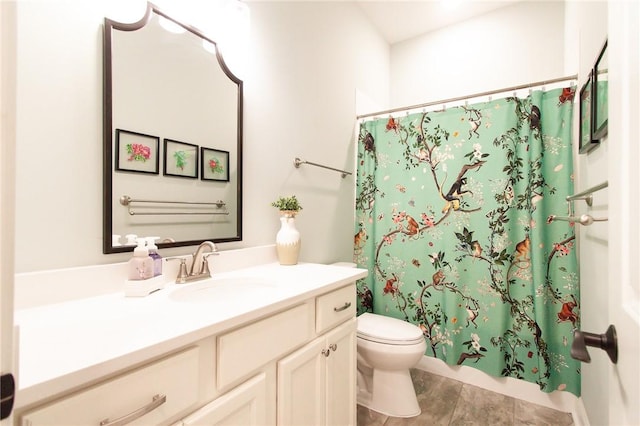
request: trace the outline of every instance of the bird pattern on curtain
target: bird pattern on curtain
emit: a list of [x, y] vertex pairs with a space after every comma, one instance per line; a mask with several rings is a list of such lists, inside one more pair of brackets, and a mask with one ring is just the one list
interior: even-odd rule
[[580, 396], [580, 364], [569, 356], [573, 330], [579, 326], [579, 285], [573, 223], [548, 220], [551, 214], [568, 214], [566, 196], [573, 193], [573, 171], [571, 142], [574, 87], [549, 91], [535, 90], [527, 97], [512, 97], [436, 111], [365, 121], [359, 127], [354, 260], [371, 273], [358, 282], [358, 309], [403, 319], [421, 327], [427, 343], [426, 355], [437, 357], [452, 365], [468, 365], [495, 376], [507, 376], [535, 383], [544, 391], [566, 390]]

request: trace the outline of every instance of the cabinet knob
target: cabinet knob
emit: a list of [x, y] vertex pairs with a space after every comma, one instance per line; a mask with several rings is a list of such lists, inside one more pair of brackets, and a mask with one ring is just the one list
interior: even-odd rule
[[329, 356], [331, 352], [330, 349], [324, 349], [320, 352], [326, 357], [330, 357]]
[[334, 343], [329, 345], [329, 349], [335, 351], [337, 350], [337, 345], [338, 344]]

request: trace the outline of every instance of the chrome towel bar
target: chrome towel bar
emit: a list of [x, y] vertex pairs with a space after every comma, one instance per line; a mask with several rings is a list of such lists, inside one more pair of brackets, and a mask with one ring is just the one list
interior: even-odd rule
[[574, 223], [578, 223], [581, 225], [588, 226], [596, 222], [608, 221], [608, 218], [595, 218], [588, 214], [584, 214], [580, 216], [575, 216], [574, 211], [574, 206], [573, 202], [576, 200], [584, 200], [590, 208], [593, 204], [593, 193], [608, 187], [608, 180], [602, 183], [580, 192], [566, 197], [566, 199], [568, 206], [568, 216], [562, 216], [552, 215], [548, 216], [547, 223], [551, 223], [554, 221], [565, 221]]
[[548, 222], [550, 223], [554, 221], [566, 221], [571, 222], [578, 223], [585, 226], [588, 226], [595, 222], [600, 222], [609, 220], [606, 218], [594, 218], [588, 214], [584, 214], [579, 217], [573, 216], [562, 216], [550, 215], [548, 218]]
[[583, 191], [566, 197], [566, 201], [585, 200], [588, 206], [592, 206], [593, 198], [592, 194], [600, 190], [608, 187], [608, 181], [605, 182]]
[[198, 202], [176, 201], [134, 199], [127, 195], [122, 195], [119, 200], [121, 205], [128, 207], [128, 213], [133, 216], [134, 215], [229, 215], [228, 211], [175, 211], [152, 211], [150, 212], [146, 211], [142, 212], [133, 210], [132, 204], [137, 203], [143, 204], [145, 203], [154, 205], [153, 207], [157, 208], [168, 207], [162, 205], [170, 205], [205, 206], [212, 206], [209, 208], [214, 208], [221, 209], [226, 207], [226, 203], [221, 200], [214, 202]]
[[299, 168], [301, 164], [306, 164], [318, 167], [323, 168], [341, 173], [342, 178], [344, 178], [348, 175], [350, 175], [353, 173], [323, 165], [307, 161], [301, 159], [296, 157], [294, 160], [294, 167]]

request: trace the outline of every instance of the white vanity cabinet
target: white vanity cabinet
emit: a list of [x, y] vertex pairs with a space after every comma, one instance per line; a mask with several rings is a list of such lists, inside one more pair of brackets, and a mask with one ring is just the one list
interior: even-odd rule
[[183, 420], [179, 425], [185, 426], [198, 425], [216, 426], [223, 425], [323, 425], [340, 426], [355, 425], [356, 331], [355, 306], [355, 285], [351, 284], [315, 298], [297, 306], [221, 335], [217, 337], [217, 388], [223, 389], [274, 364], [278, 375], [273, 384], [264, 371], [239, 385]]
[[[176, 426], [215, 425], [355, 425], [356, 397], [356, 298], [355, 281], [344, 281], [343, 285], [336, 288], [337, 283], [325, 290], [299, 290], [299, 294], [229, 320], [228, 324], [212, 329], [211, 334], [197, 333], [192, 341], [183, 338], [181, 345], [171, 348], [168, 356], [157, 355], [145, 363], [140, 361], [129, 367], [125, 364], [103, 379], [97, 370], [91, 381], [70, 387], [59, 397], [52, 393], [50, 398], [41, 402], [35, 399], [16, 413], [17, 426], [56, 425], [172, 425]], [[182, 311], [184, 320], [191, 318]]]
[[[277, 385], [278, 390], [277, 409], [277, 424], [282, 425], [318, 425], [344, 426], [356, 424], [356, 330], [355, 307], [355, 288], [351, 285], [317, 298], [316, 326], [319, 333], [327, 331], [305, 346], [278, 362]], [[335, 324], [341, 324], [333, 328]]]

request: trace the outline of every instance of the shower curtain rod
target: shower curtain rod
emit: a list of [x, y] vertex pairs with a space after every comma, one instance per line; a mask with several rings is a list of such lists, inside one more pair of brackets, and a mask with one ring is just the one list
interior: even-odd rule
[[404, 111], [408, 111], [414, 109], [423, 108], [435, 105], [444, 104], [455, 102], [478, 97], [489, 96], [495, 94], [514, 91], [549, 84], [572, 80], [577, 80], [578, 74], [546, 80], [500, 89], [482, 92], [470, 95], [463, 96], [425, 103], [409, 106], [390, 109], [359, 115], [355, 118], [359, 119], [397, 112]]

